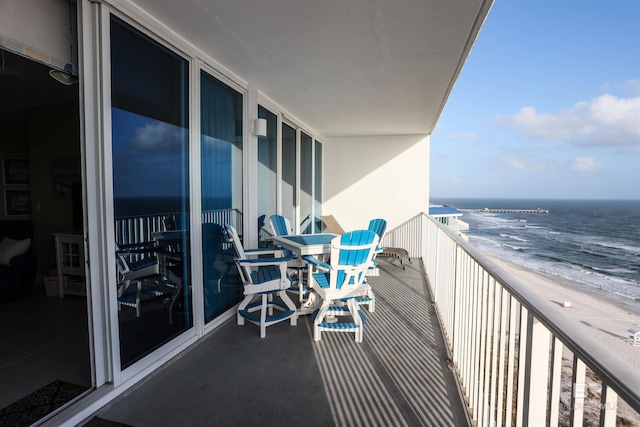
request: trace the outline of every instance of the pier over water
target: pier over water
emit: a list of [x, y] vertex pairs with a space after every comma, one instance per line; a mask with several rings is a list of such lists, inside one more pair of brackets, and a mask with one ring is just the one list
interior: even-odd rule
[[486, 213], [546, 213], [544, 214], [549, 213], [549, 210], [541, 208], [533, 209], [493, 209], [485, 208], [481, 210], [481, 212]]

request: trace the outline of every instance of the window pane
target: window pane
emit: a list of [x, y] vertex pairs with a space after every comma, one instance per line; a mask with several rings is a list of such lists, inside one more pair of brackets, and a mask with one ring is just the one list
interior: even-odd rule
[[242, 177], [243, 151], [242, 142], [243, 102], [242, 95], [205, 72], [201, 72], [201, 170], [202, 184], [201, 188], [202, 208], [204, 299], [205, 321], [210, 321], [239, 302], [242, 298], [243, 292], [231, 252], [226, 250], [228, 246], [224, 237], [224, 224], [231, 224], [242, 236]]
[[320, 217], [322, 216], [322, 143], [315, 141], [315, 179], [314, 204], [315, 202], [314, 211], [314, 232], [321, 232], [322, 222]]
[[296, 131], [291, 127], [283, 123], [282, 128], [282, 214], [291, 221], [292, 227], [295, 223], [296, 193], [295, 193], [297, 184], [296, 179]]
[[277, 213], [277, 116], [273, 113], [261, 106], [258, 106], [258, 117], [267, 120], [267, 136], [258, 138], [258, 216], [259, 246], [265, 247], [270, 234], [267, 231], [270, 217]]
[[118, 280], [112, 291], [117, 293], [121, 360], [121, 367], [125, 368], [192, 326], [192, 318], [188, 244], [189, 228], [188, 109], [188, 94], [188, 62], [116, 18], [111, 17], [112, 129], [113, 180]]
[[313, 141], [311, 137], [305, 133], [301, 131], [301, 166], [300, 177], [301, 181], [300, 186], [300, 229], [302, 233], [312, 233], [313, 224], [311, 216], [313, 201], [312, 197], [313, 191], [312, 182], [313, 184], [313, 159], [312, 155]]

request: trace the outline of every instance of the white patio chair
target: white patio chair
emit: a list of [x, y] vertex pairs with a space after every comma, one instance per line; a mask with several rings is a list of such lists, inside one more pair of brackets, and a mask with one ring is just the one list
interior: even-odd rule
[[135, 308], [137, 317], [142, 316], [142, 308], [144, 304], [160, 301], [168, 304], [169, 316], [169, 323], [173, 326], [173, 307], [180, 293], [181, 285], [167, 278], [160, 270], [157, 254], [158, 248], [154, 242], [147, 242], [139, 244], [116, 245], [116, 262], [119, 274], [119, 282], [117, 288], [118, 311], [122, 306]]
[[[289, 270], [292, 277], [292, 284], [288, 291], [298, 295], [299, 304], [303, 303], [304, 298], [310, 290], [310, 288], [306, 282], [307, 271], [306, 262], [298, 257], [290, 251], [285, 249], [284, 255], [291, 255], [292, 259], [288, 264]], [[289, 220], [283, 216], [279, 215], [271, 215], [270, 220], [271, 226], [275, 236], [283, 236], [290, 235], [292, 229]]]
[[[372, 313], [375, 311], [375, 295], [371, 286], [365, 278], [367, 285], [367, 292], [365, 296], [356, 298], [357, 303], [362, 306], [366, 305], [369, 312]], [[367, 230], [375, 232], [378, 237], [378, 244], [381, 244], [383, 238], [387, 227], [387, 221], [383, 219], [377, 218], [370, 221]], [[373, 257], [373, 265], [367, 272], [367, 276], [376, 276], [380, 274], [375, 259], [376, 255], [385, 249], [381, 247], [376, 247]]]
[[[297, 324], [297, 314], [295, 306], [285, 291], [291, 286], [291, 280], [287, 274], [287, 263], [292, 259], [291, 255], [282, 257], [282, 248], [266, 248], [247, 250], [243, 248], [235, 228], [226, 223], [225, 229], [229, 238], [233, 245], [236, 252], [235, 262], [243, 284], [245, 297], [238, 307], [237, 319], [238, 325], [244, 325], [245, 320], [260, 326], [260, 337], [264, 338], [266, 334], [266, 327], [280, 322], [289, 319], [292, 326]], [[273, 258], [258, 258], [258, 255], [269, 255]]]
[[341, 332], [354, 332], [356, 342], [362, 342], [365, 316], [356, 299], [366, 295], [368, 288], [365, 279], [367, 270], [373, 266], [373, 256], [378, 243], [378, 237], [375, 232], [367, 230], [355, 230], [332, 239], [329, 265], [312, 257], [305, 258], [322, 272], [312, 274], [311, 286], [322, 302], [320, 308], [313, 313], [314, 330], [314, 341], [320, 341], [322, 331]]

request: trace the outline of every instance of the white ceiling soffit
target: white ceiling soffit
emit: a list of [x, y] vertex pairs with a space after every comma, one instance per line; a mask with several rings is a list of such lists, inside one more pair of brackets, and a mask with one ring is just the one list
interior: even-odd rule
[[431, 133], [494, 0], [180, 0], [131, 0], [137, 5], [216, 60], [325, 137], [346, 136], [424, 134]]

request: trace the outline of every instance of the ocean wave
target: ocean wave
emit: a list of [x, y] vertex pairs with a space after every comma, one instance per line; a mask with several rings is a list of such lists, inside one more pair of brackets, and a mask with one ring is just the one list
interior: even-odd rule
[[606, 242], [600, 241], [595, 243], [596, 245], [611, 249], [621, 250], [627, 252], [640, 255], [640, 247], [627, 244], [623, 243], [611, 242]]
[[504, 234], [500, 234], [501, 237], [503, 237], [519, 241], [524, 242], [528, 242], [528, 240], [520, 237], [518, 236]]
[[[579, 287], [636, 305], [640, 298], [640, 217], [627, 207], [612, 216], [610, 203], [589, 202], [588, 209], [584, 209], [584, 202], [562, 202], [562, 215], [560, 208], [552, 210], [552, 214], [544, 216], [522, 216], [474, 211], [465, 212], [463, 220], [471, 225], [467, 235], [477, 244], [478, 248], [516, 265], [565, 281], [574, 283]], [[625, 218], [625, 229], [610, 219], [614, 218]], [[607, 208], [600, 211], [600, 205]]]

